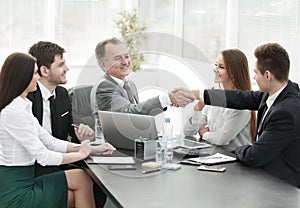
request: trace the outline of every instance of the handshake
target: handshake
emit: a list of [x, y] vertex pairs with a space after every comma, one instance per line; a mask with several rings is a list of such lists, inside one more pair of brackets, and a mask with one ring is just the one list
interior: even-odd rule
[[169, 97], [171, 101], [172, 105], [173, 106], [180, 107], [184, 107], [188, 104], [192, 102], [197, 99], [199, 99], [199, 90], [190, 90], [183, 88], [176, 88], [169, 92]]

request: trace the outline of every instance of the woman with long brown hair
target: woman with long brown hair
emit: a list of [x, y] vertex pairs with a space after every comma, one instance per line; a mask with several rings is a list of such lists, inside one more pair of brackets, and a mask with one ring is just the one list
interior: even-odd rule
[[[202, 139], [216, 145], [224, 146], [224, 148], [230, 151], [234, 150], [236, 147], [253, 142], [256, 131], [255, 122], [256, 118], [255, 113], [247, 110], [237, 110], [211, 106], [204, 106], [202, 102], [198, 102], [194, 107], [194, 113], [185, 124], [184, 133], [187, 136], [196, 135], [198, 132]], [[214, 81], [222, 86], [223, 89], [230, 90], [251, 90], [251, 85], [247, 59], [243, 52], [237, 49], [222, 50], [216, 60], [214, 71], [216, 76]]]
[[33, 115], [31, 109], [31, 103], [26, 97], [29, 92], [36, 90], [37, 80], [40, 78], [37, 72], [37, 67], [35, 59], [30, 55], [22, 53], [13, 53], [5, 60], [0, 73], [0, 179], [0, 207], [68, 207], [95, 207], [93, 192], [92, 182], [88, 174], [83, 169], [75, 169], [48, 174], [34, 178], [34, 162], [36, 161], [42, 165], [60, 165], [75, 162], [86, 158], [92, 152], [111, 154], [114, 149], [111, 145], [105, 144], [98, 146], [90, 146], [89, 141], [85, 141], [80, 145], [57, 139], [51, 136], [44, 128], [40, 126], [37, 120]]

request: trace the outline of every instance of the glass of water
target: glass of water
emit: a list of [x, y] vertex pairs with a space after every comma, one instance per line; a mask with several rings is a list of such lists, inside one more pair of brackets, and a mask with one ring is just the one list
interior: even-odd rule
[[95, 135], [95, 139], [93, 143], [94, 144], [101, 144], [105, 143], [105, 139], [103, 133], [100, 121], [98, 118], [95, 118], [95, 129], [94, 133]]

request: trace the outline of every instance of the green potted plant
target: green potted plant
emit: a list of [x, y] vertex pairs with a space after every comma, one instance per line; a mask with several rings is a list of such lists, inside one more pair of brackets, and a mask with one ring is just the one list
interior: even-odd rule
[[122, 37], [123, 41], [127, 48], [130, 55], [131, 61], [131, 71], [134, 72], [138, 71], [141, 69], [141, 65], [145, 59], [143, 54], [139, 53], [138, 49], [142, 41], [146, 39], [145, 32], [147, 28], [146, 23], [141, 20], [138, 16], [136, 9], [132, 11], [134, 12], [130, 12], [123, 10], [118, 13], [120, 17], [120, 18], [114, 21], [114, 22], [120, 33]]

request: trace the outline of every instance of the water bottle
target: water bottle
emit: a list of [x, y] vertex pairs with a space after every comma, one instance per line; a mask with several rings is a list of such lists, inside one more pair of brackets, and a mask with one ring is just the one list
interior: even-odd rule
[[96, 144], [101, 144], [105, 143], [105, 139], [103, 134], [100, 122], [100, 121], [96, 116], [95, 121], [95, 129], [94, 131], [95, 139], [93, 143]]
[[171, 123], [170, 122], [170, 118], [165, 118], [165, 124], [163, 132], [163, 138], [166, 143], [165, 150], [166, 163], [172, 163], [173, 159], [173, 127]]
[[165, 164], [166, 162], [165, 152], [166, 146], [166, 141], [162, 138], [164, 137], [159, 137], [157, 142], [156, 155], [156, 162], [158, 162], [162, 164]]

